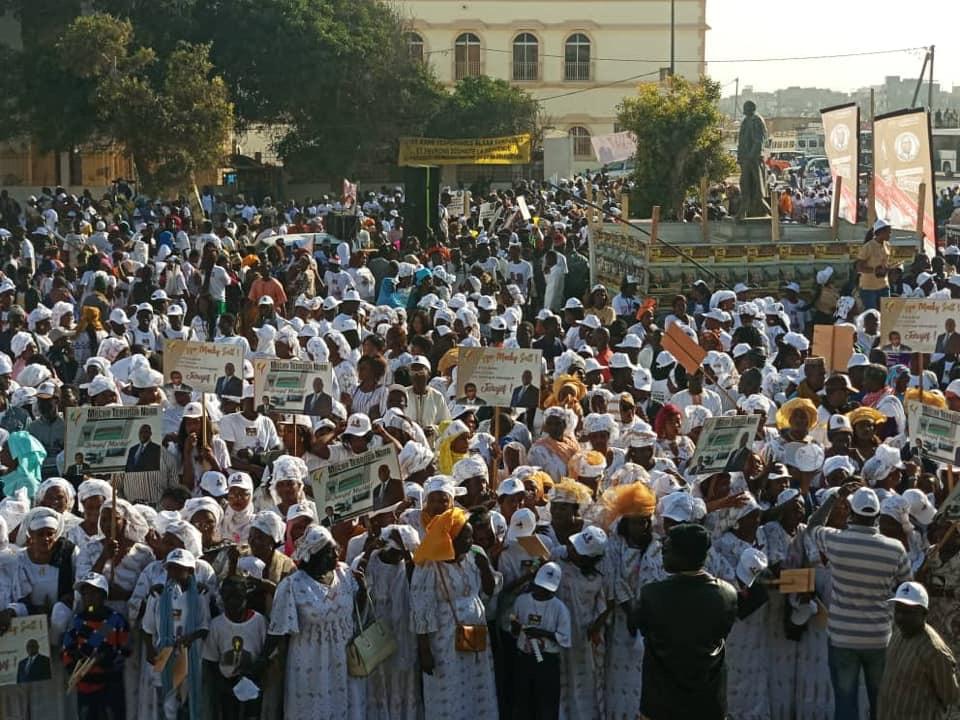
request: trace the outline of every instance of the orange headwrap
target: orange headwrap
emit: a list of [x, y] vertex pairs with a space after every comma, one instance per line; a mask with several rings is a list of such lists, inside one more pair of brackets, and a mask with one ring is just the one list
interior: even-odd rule
[[656, 498], [653, 492], [644, 484], [639, 482], [614, 487], [603, 494], [603, 502], [606, 507], [606, 520], [608, 525], [612, 524], [617, 518], [628, 516], [638, 516], [647, 517], [652, 516], [656, 508]]
[[911, 401], [920, 401], [922, 404], [941, 409], [947, 409], [946, 396], [938, 390], [931, 390], [923, 391], [919, 388], [910, 388], [905, 391], [904, 401], [904, 405]]
[[460, 508], [454, 507], [435, 517], [430, 521], [423, 539], [413, 558], [415, 564], [420, 565], [430, 562], [440, 562], [455, 559], [453, 541], [459, 534], [466, 523], [468, 517], [466, 512]]

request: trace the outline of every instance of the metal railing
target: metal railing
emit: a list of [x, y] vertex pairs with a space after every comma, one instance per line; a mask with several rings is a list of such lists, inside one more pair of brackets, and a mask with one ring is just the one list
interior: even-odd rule
[[540, 80], [540, 63], [536, 61], [526, 61], [514, 60], [513, 65], [513, 80], [519, 82], [528, 82]]
[[454, 79], [457, 81], [467, 77], [476, 77], [481, 75], [481, 64], [480, 60], [469, 60], [465, 61], [455, 61], [454, 74]]
[[564, 81], [590, 81], [592, 78], [592, 63], [589, 61], [579, 61], [575, 62], [564, 62]]

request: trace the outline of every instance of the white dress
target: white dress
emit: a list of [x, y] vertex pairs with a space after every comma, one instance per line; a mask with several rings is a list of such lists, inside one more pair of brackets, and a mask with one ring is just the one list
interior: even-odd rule
[[[477, 720], [499, 720], [492, 654], [488, 643], [484, 653], [459, 652], [455, 646], [455, 628], [458, 622], [465, 625], [486, 625], [485, 609], [481, 594], [481, 574], [471, 551], [460, 562], [442, 563], [428, 562], [415, 568], [411, 582], [411, 629], [417, 635], [428, 634], [435, 667], [432, 675], [422, 674], [424, 708], [428, 710], [429, 720], [462, 720], [465, 714]], [[445, 594], [440, 579], [441, 572], [449, 596]], [[456, 620], [451, 605], [456, 606]]]
[[605, 711], [607, 720], [635, 720], [640, 713], [642, 666], [644, 648], [642, 635], [631, 636], [628, 629], [626, 612], [621, 605], [638, 598], [642, 587], [648, 583], [666, 579], [668, 575], [663, 568], [660, 541], [654, 538], [644, 552], [628, 546], [626, 541], [613, 529], [607, 542], [603, 564], [608, 600], [616, 605], [607, 634], [605, 678]]
[[420, 702], [420, 675], [417, 659], [417, 640], [409, 626], [410, 608], [410, 591], [405, 563], [389, 564], [380, 561], [378, 550], [371, 555], [365, 573], [365, 579], [371, 600], [368, 610], [376, 619], [384, 621], [389, 625], [397, 644], [397, 650], [367, 678], [367, 720], [417, 720], [422, 717]]
[[589, 636], [589, 627], [606, 611], [606, 597], [603, 575], [598, 572], [588, 577], [574, 564], [566, 560], [560, 560], [561, 582], [556, 595], [566, 606], [570, 614], [571, 624], [571, 647], [560, 652], [561, 689], [560, 702], [560, 720], [599, 720], [603, 719], [605, 643], [601, 642], [595, 645]]
[[[737, 720], [768, 720], [770, 716], [770, 702], [768, 688], [768, 644], [769, 602], [747, 617], [736, 621], [726, 641], [725, 661], [727, 676], [727, 708], [729, 716]], [[730, 532], [724, 532], [714, 543], [712, 549], [716, 549], [729, 567], [736, 567], [744, 550], [753, 546]], [[758, 533], [758, 547], [762, 545], [762, 534]], [[724, 578], [733, 582], [733, 578]]]
[[340, 562], [332, 573], [332, 579], [329, 585], [316, 581], [303, 571], [298, 571], [281, 581], [275, 592], [268, 634], [289, 636], [285, 684], [284, 717], [321, 720], [365, 720], [365, 681], [348, 676], [346, 649], [355, 634], [354, 598], [359, 587], [348, 566]]

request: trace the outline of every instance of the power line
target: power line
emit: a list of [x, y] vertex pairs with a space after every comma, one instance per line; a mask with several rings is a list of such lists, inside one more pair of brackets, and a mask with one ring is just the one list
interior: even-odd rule
[[[676, 59], [676, 63], [698, 63], [713, 64], [783, 62], [837, 59], [894, 54], [928, 50], [925, 46], [904, 48], [819, 55], [780, 57], [746, 58], [698, 59]], [[592, 57], [590, 61], [615, 62], [651, 63], [666, 63], [669, 59], [661, 58], [622, 58]], [[427, 51], [426, 55], [442, 53], [447, 54], [455, 50], [455, 46], [450, 48], [443, 48]], [[513, 49], [501, 49], [485, 47], [484, 52], [507, 53], [513, 54]], [[540, 57], [566, 58], [565, 54], [540, 53]]]
[[594, 85], [589, 87], [571, 91], [557, 95], [541, 98], [536, 98], [538, 102], [544, 102], [581, 93], [612, 86], [635, 80], [642, 78], [660, 74], [660, 70], [644, 73], [632, 76], [611, 82]]

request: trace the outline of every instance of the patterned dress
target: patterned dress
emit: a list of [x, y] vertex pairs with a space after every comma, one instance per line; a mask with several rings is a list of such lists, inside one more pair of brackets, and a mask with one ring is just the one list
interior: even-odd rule
[[[768, 660], [771, 670], [768, 674], [768, 684], [771, 708], [771, 720], [793, 720], [796, 690], [798, 643], [786, 637], [784, 620], [786, 615], [791, 609], [787, 602], [786, 596], [779, 593], [771, 593], [769, 606], [770, 618], [768, 624]], [[771, 567], [784, 562], [795, 536], [788, 534], [778, 521], [773, 521], [764, 525], [762, 529], [766, 540], [765, 552]], [[797, 535], [805, 530], [805, 525], [801, 524], [796, 531]]]
[[571, 617], [571, 647], [561, 652], [560, 659], [561, 684], [560, 715], [561, 720], [602, 720], [604, 696], [604, 669], [605, 647], [603, 642], [595, 645], [589, 635], [589, 627], [607, 610], [603, 576], [599, 572], [587, 577], [575, 564], [562, 559], [559, 563], [562, 571], [557, 597], [566, 605]]
[[[960, 657], [960, 552], [943, 561], [938, 554], [934, 554], [929, 561], [925, 585], [931, 591], [927, 621], [940, 635], [950, 648], [955, 657]], [[953, 706], [947, 717], [951, 720], [960, 719], [960, 707]], [[945, 596], [942, 591], [946, 591]]]
[[[727, 702], [729, 717], [733, 720], [768, 720], [770, 716], [770, 701], [768, 689], [768, 673], [767, 650], [769, 615], [769, 602], [745, 618], [737, 620], [726, 640]], [[727, 568], [736, 568], [743, 551], [751, 547], [763, 548], [763, 533], [758, 531], [757, 543], [752, 545], [728, 531], [719, 536], [713, 545]], [[724, 578], [733, 583], [737, 586], [734, 579]]]
[[609, 535], [603, 563], [607, 600], [616, 605], [607, 631], [604, 706], [607, 720], [634, 720], [639, 716], [642, 689], [641, 682], [644, 647], [642, 635], [631, 636], [628, 629], [626, 613], [622, 607], [623, 603], [637, 599], [644, 584], [665, 579], [668, 575], [663, 568], [660, 541], [654, 539], [644, 551], [629, 547], [624, 539], [614, 531]]
[[365, 720], [365, 681], [348, 676], [346, 650], [355, 633], [354, 601], [358, 586], [348, 566], [341, 563], [333, 570], [330, 584], [318, 582], [301, 570], [282, 580], [276, 589], [268, 634], [289, 636], [285, 692], [285, 717], [323, 720], [335, 718], [339, 720]]
[[388, 624], [397, 643], [397, 651], [379, 666], [367, 679], [367, 720], [416, 720], [421, 717], [420, 698], [420, 674], [417, 658], [416, 636], [410, 631], [410, 591], [405, 563], [389, 564], [379, 561], [379, 551], [375, 551], [367, 564], [365, 579], [371, 600], [371, 605], [368, 609], [373, 617]]
[[[428, 562], [415, 568], [410, 584], [411, 628], [416, 635], [428, 634], [435, 667], [432, 675], [422, 674], [424, 708], [428, 710], [430, 720], [462, 720], [466, 711], [470, 718], [478, 720], [498, 720], [498, 713], [492, 654], [488, 643], [486, 651], [478, 653], [458, 651], [455, 646], [455, 629], [457, 624], [486, 625], [480, 573], [472, 552], [457, 562]], [[444, 585], [439, 578], [442, 571]]]

